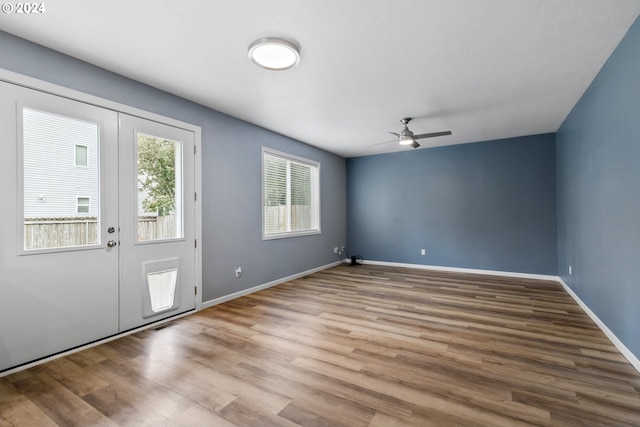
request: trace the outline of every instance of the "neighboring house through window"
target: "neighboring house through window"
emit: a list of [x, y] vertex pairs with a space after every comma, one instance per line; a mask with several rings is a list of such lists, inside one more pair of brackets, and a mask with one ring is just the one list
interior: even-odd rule
[[47, 111], [24, 106], [21, 112], [23, 136], [21, 142], [22, 161], [18, 163], [18, 173], [22, 179], [22, 212], [24, 220], [23, 247], [25, 251], [92, 245], [99, 244], [100, 200], [100, 124], [69, 115], [65, 109], [56, 105], [49, 105]]
[[273, 150], [264, 147], [262, 151], [263, 229], [263, 239], [270, 239], [320, 233], [320, 163]]
[[[23, 179], [23, 190], [24, 216], [25, 220], [40, 220], [53, 221], [60, 218], [71, 218], [80, 213], [89, 214], [94, 217], [99, 217], [100, 205], [99, 189], [100, 185], [100, 157], [99, 124], [64, 115], [64, 111], [46, 111], [23, 107], [23, 140], [22, 149], [23, 159], [20, 166]], [[79, 211], [78, 197], [91, 201], [89, 211]], [[80, 203], [80, 209], [87, 207], [88, 203]]]

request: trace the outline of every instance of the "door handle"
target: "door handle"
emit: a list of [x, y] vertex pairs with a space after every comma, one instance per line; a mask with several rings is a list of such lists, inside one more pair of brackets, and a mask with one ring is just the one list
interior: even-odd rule
[[118, 243], [117, 242], [113, 240], [109, 240], [107, 243], [108, 248], [109, 247], [113, 247], [117, 246]]

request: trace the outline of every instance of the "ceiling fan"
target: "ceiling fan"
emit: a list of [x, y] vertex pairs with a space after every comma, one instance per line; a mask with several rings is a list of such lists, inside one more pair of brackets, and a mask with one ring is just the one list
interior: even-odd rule
[[435, 137], [442, 136], [450, 135], [453, 133], [450, 131], [437, 132], [415, 135], [410, 129], [409, 131], [408, 125], [413, 118], [407, 117], [400, 120], [404, 125], [404, 129], [400, 133], [388, 132], [398, 137], [398, 143], [401, 145], [409, 145], [416, 149], [421, 145], [415, 140], [419, 139]]

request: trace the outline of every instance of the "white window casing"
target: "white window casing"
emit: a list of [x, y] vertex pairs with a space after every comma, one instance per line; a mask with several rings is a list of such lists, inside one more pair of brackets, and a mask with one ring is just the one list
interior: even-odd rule
[[75, 144], [75, 167], [81, 167], [88, 168], [88, 147], [85, 145]]
[[90, 213], [90, 209], [91, 205], [90, 201], [90, 197], [84, 197], [78, 196], [76, 199], [76, 213], [81, 214], [86, 214]]
[[320, 163], [318, 162], [263, 147], [262, 152], [262, 224], [263, 240], [300, 236], [320, 233]]

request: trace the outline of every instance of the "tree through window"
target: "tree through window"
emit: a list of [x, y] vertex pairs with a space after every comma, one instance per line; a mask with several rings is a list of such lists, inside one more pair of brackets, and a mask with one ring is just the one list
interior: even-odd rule
[[181, 210], [182, 168], [182, 143], [140, 133], [137, 136], [138, 201], [138, 241], [158, 240], [182, 237]]

